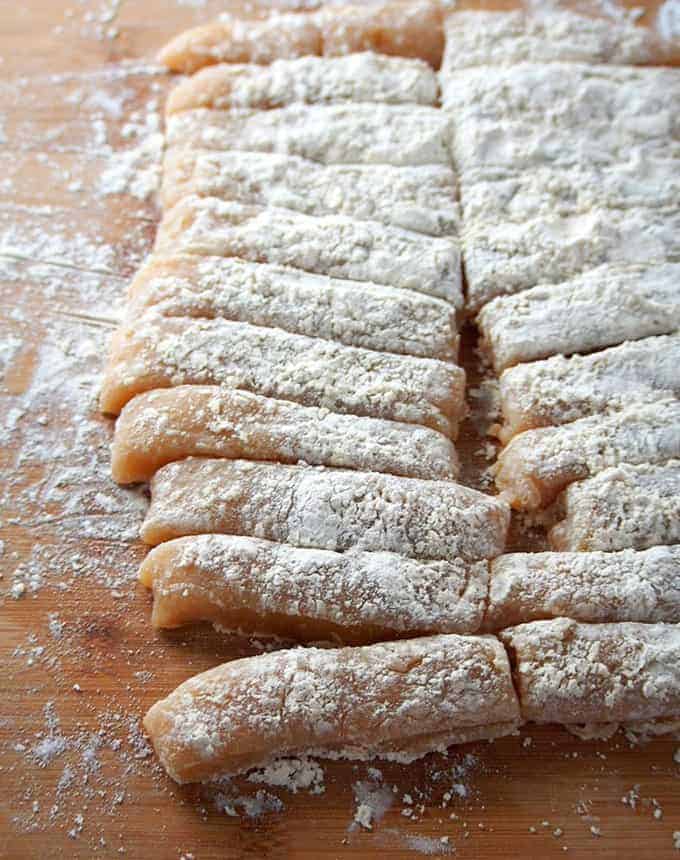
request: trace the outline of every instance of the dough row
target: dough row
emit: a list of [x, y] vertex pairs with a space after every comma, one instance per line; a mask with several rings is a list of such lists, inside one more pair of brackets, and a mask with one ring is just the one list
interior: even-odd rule
[[592, 732], [619, 723], [650, 723], [657, 731], [676, 728], [680, 705], [680, 629], [676, 625], [623, 623], [589, 625], [566, 619], [528, 623], [502, 631], [498, 637], [443, 635], [361, 647], [329, 650], [311, 648], [288, 650], [233, 661], [189, 679], [148, 711], [143, 723], [166, 770], [178, 783], [207, 780], [266, 764], [278, 756], [306, 754], [365, 759], [377, 757], [407, 761], [454, 744], [513, 733], [523, 721], [585, 726]]

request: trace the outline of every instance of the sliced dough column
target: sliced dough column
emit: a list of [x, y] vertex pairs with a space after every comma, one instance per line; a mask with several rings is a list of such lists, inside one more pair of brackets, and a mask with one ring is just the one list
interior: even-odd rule
[[[420, 61], [363, 53], [337, 58], [308, 57], [274, 62], [271, 66], [215, 65], [180, 84], [168, 101], [168, 148], [163, 197], [174, 204], [161, 222], [155, 252], [130, 287], [127, 319], [116, 336], [101, 399], [105, 412], [125, 411], [114, 447], [116, 471], [122, 480], [147, 479], [157, 466], [185, 455], [240, 456], [375, 470], [427, 478], [456, 476], [457, 461], [452, 442], [465, 411], [463, 371], [457, 365], [456, 311], [462, 307], [456, 186], [446, 150], [446, 120], [436, 106], [439, 88], [433, 71]], [[283, 112], [298, 112], [311, 148], [295, 154], [266, 148], [286, 138], [269, 121]], [[374, 142], [378, 149], [361, 151], [373, 128], [360, 126], [384, 109], [395, 113]], [[239, 131], [244, 121], [261, 124], [264, 149]], [[265, 417], [261, 432], [247, 436], [245, 415]], [[198, 425], [208, 405], [221, 416], [200, 433]], [[224, 391], [231, 387], [251, 394], [238, 400]], [[337, 129], [325, 123], [335, 110]], [[207, 132], [220, 128], [226, 137]]]

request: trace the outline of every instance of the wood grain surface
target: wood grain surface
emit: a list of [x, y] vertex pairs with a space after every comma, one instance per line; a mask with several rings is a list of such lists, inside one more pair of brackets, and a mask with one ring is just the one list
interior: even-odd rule
[[[4, 0], [0, 6], [0, 400], [2, 493], [0, 581], [0, 856], [4, 858], [98, 857], [161, 858], [344, 858], [444, 856], [467, 858], [660, 858], [677, 856], [673, 833], [680, 830], [680, 757], [677, 740], [659, 739], [639, 745], [619, 734], [608, 742], [581, 742], [557, 728], [527, 728], [517, 737], [459, 748], [408, 767], [378, 764], [382, 777], [364, 764], [324, 763], [324, 792], [289, 791], [243, 781], [212, 787], [178, 788], [160, 771], [141, 734], [139, 719], [148, 706], [187, 677], [232, 657], [256, 653], [258, 644], [205, 629], [158, 634], [149, 627], [150, 596], [135, 581], [135, 567], [144, 552], [134, 538], [146, 503], [142, 491], [115, 488], [107, 474], [112, 423], [96, 414], [96, 388], [108, 337], [116, 322], [126, 281], [150, 247], [157, 217], [153, 202], [129, 177], [153, 176], [153, 157], [139, 146], [153, 132], [171, 79], [152, 64], [155, 51], [170, 36], [229, 7], [214, 0]], [[475, 361], [474, 333], [468, 332], [464, 350], [475, 410], [463, 433], [464, 480], [477, 486], [484, 482], [484, 439], [478, 435], [485, 393]], [[357, 804], [368, 791], [392, 803], [370, 833], [352, 824]], [[542, 547], [540, 535], [514, 528], [513, 546]], [[270, 811], [253, 818], [256, 803]]]

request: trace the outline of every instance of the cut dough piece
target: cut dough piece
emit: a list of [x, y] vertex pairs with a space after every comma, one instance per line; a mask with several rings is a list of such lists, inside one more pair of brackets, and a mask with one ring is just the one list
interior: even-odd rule
[[680, 395], [680, 333], [631, 341], [590, 355], [567, 358], [558, 355], [545, 360], [513, 367], [503, 373], [500, 380], [501, 402], [504, 424], [501, 434], [503, 442], [526, 429], [563, 424], [590, 415], [616, 412], [628, 405], [656, 402]]
[[322, 50], [321, 32], [316, 16], [308, 13], [273, 13], [259, 20], [245, 20], [226, 14], [207, 24], [184, 31], [170, 41], [160, 52], [159, 61], [175, 72], [192, 73], [207, 65], [223, 62], [268, 64], [278, 59], [320, 54]]
[[191, 73], [205, 66], [221, 62], [269, 64], [278, 59], [322, 54], [335, 56], [365, 51], [423, 59], [437, 69], [440, 65], [444, 46], [441, 4], [427, 0], [409, 0], [409, 2], [387, 2], [369, 5], [349, 5], [326, 8], [314, 13], [283, 14], [272, 12], [262, 19], [244, 20], [225, 13], [209, 24], [182, 32], [161, 50], [159, 60], [173, 71]]
[[497, 373], [520, 362], [527, 362], [557, 354], [583, 353], [609, 346], [654, 335], [669, 334], [680, 327], [680, 264], [672, 263], [659, 266], [623, 268], [603, 266], [564, 283], [541, 285], [513, 296], [494, 299], [481, 310], [478, 319], [485, 348]]
[[[657, 545], [680, 543], [680, 460], [673, 460], [661, 465], [633, 465], [623, 464], [606, 470], [591, 478], [568, 487], [556, 504], [556, 515], [560, 521], [549, 532], [551, 547], [561, 551], [581, 551], [600, 550], [610, 552], [630, 548], [641, 550]], [[679, 432], [680, 425], [676, 421], [675, 432]]]
[[217, 535], [205, 535], [169, 541], [153, 549], [142, 563], [139, 579], [154, 592], [152, 623], [157, 628], [172, 628], [205, 620], [225, 629], [280, 636], [305, 641], [335, 640], [348, 644], [360, 644], [431, 633], [476, 633], [480, 628], [486, 600], [488, 577], [488, 562], [438, 561], [421, 562], [390, 553], [338, 552], [298, 548], [251, 538]]
[[468, 285], [467, 305], [474, 312], [496, 296], [516, 293], [545, 282], [561, 282], [592, 268], [605, 264], [622, 265], [662, 264], [680, 259], [680, 214], [676, 208], [660, 209], [635, 208], [615, 210], [596, 207], [587, 211], [564, 215], [558, 213], [559, 206], [542, 214], [529, 215], [520, 221], [499, 221], [490, 208], [488, 215], [474, 220], [468, 219], [466, 189], [461, 188], [464, 227], [462, 241]]
[[185, 148], [266, 152], [295, 155], [325, 164], [389, 164], [397, 166], [412, 166], [434, 164], [450, 167], [451, 160], [448, 148], [450, 133], [450, 120], [443, 111], [431, 107], [363, 104], [347, 105], [295, 105], [267, 112], [194, 110], [170, 117], [167, 123], [167, 141], [169, 148]]
[[421, 292], [448, 300], [458, 309], [463, 306], [459, 245], [454, 239], [433, 238], [368, 221], [358, 221], [342, 216], [313, 217], [283, 209], [255, 207], [208, 198], [190, 197], [181, 201], [160, 221], [154, 250], [159, 254], [190, 253], [243, 258], [247, 260], [290, 266], [315, 273], [378, 283]]
[[547, 62], [564, 61], [589, 63], [634, 64], [647, 65], [657, 57], [661, 45], [648, 28], [636, 26], [628, 20], [613, 21], [609, 18], [592, 18], [564, 9], [534, 7], [531, 11], [469, 11], [453, 12], [446, 17], [444, 26], [445, 46], [442, 67], [443, 74], [474, 66], [513, 65], [524, 62]]
[[501, 556], [491, 562], [490, 573], [489, 606], [485, 618], [485, 629], [498, 630], [528, 621], [560, 617], [568, 617], [581, 622], [615, 622], [626, 621], [675, 623], [680, 617], [680, 546], [654, 548], [643, 551], [624, 550], [620, 552], [560, 553], [551, 552], [510, 554]]
[[523, 510], [536, 510], [550, 504], [565, 487], [574, 482], [622, 463], [635, 464], [658, 463], [680, 455], [680, 401], [673, 399], [643, 405], [631, 405], [609, 416], [594, 415], [561, 426], [529, 430], [514, 437], [500, 455], [496, 465], [496, 484], [501, 493], [513, 507]]
[[306, 753], [364, 759], [378, 757], [408, 761], [457, 742], [509, 733], [519, 725], [519, 711], [505, 651], [496, 638], [444, 635], [355, 648], [332, 649], [300, 648], [235, 660], [190, 679], [148, 711], [143, 721], [165, 770], [179, 783], [203, 780], [264, 765], [277, 756]]
[[440, 65], [444, 48], [442, 4], [428, 0], [407, 0], [407, 2], [387, 2], [376, 4], [361, 4], [332, 7], [327, 7], [319, 13], [324, 55], [333, 56], [364, 51], [422, 59], [436, 69]]
[[242, 534], [304, 547], [344, 552], [350, 549], [393, 552], [412, 558], [451, 560], [456, 557], [471, 561], [494, 557], [503, 551], [510, 513], [505, 502], [449, 481], [428, 481], [382, 474], [315, 467], [192, 458], [167, 465], [157, 472], [151, 484], [152, 501], [142, 528], [142, 539], [152, 545], [177, 537], [209, 533]]
[[248, 262], [236, 258], [204, 257], [196, 255], [176, 255], [169, 257], [150, 257], [135, 276], [129, 289], [126, 318], [131, 324], [150, 309], [163, 316], [222, 318], [258, 325], [374, 350], [455, 361], [459, 352], [454, 310], [443, 300], [415, 292], [364, 282], [335, 279], [284, 267]]
[[502, 632], [500, 637], [510, 650], [522, 716], [525, 720], [540, 723], [580, 724], [677, 718], [680, 713], [680, 626], [668, 624], [645, 624], [629, 622], [605, 624], [581, 624], [568, 618], [527, 623]]
[[277, 61], [266, 67], [249, 65], [217, 65], [206, 68], [179, 84], [170, 94], [166, 103], [166, 115], [197, 108], [226, 109], [234, 108], [271, 109], [294, 103], [319, 104], [341, 102], [409, 103], [436, 105], [438, 98], [438, 87], [436, 77], [431, 68], [421, 61], [383, 56], [370, 53], [359, 53], [348, 56], [331, 58], [307, 57]]
[[132, 399], [124, 408], [116, 424], [112, 453], [112, 476], [119, 483], [146, 481], [164, 464], [190, 456], [238, 458], [353, 468], [430, 479], [454, 479], [459, 471], [454, 445], [441, 433], [414, 425], [334, 413], [327, 410], [213, 386], [181, 386], [147, 392]]
[[594, 169], [638, 164], [638, 170], [644, 173], [650, 160], [676, 158], [680, 156], [680, 118], [672, 106], [680, 97], [680, 69], [617, 67], [551, 63], [470, 69], [442, 79], [443, 100], [452, 120], [452, 147], [458, 168], [469, 183], [480, 179], [502, 178], [542, 167]]
[[322, 165], [302, 158], [271, 153], [222, 152], [173, 149], [167, 154], [164, 164], [162, 191], [163, 209], [169, 209], [186, 196], [210, 196], [252, 205], [282, 207], [309, 215], [344, 215], [363, 220], [373, 220], [395, 227], [437, 236], [458, 235], [460, 223], [455, 177], [451, 169], [442, 165], [425, 165], [413, 167], [396, 167], [389, 165]]
[[465, 372], [455, 365], [430, 359], [375, 352], [239, 322], [148, 316], [121, 328], [114, 336], [101, 394], [101, 409], [115, 415], [133, 397], [145, 391], [185, 384], [215, 384], [311, 406], [320, 406], [335, 411], [424, 425], [453, 436], [465, 411], [464, 398]]

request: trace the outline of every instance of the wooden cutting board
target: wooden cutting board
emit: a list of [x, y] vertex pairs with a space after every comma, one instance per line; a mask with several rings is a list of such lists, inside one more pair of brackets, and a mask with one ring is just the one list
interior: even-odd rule
[[[0, 577], [0, 856], [8, 858], [94, 857], [165, 858], [342, 858], [446, 856], [469, 858], [659, 858], [675, 856], [673, 831], [680, 831], [680, 762], [673, 759], [679, 742], [663, 738], [638, 746], [620, 735], [608, 742], [582, 742], [555, 728], [530, 729], [496, 743], [471, 745], [408, 767], [323, 764], [323, 792], [285, 790], [243, 781], [210, 789], [175, 787], [155, 764], [140, 732], [139, 719], [147, 707], [186, 677], [227, 659], [256, 652], [256, 645], [238, 637], [224, 638], [209, 630], [156, 634], [149, 626], [150, 597], [135, 583], [135, 567], [144, 552], [134, 539], [145, 500], [139, 492], [117, 489], [107, 476], [111, 422], [96, 415], [96, 386], [107, 339], [115, 324], [126, 282], [152, 243], [156, 211], [144, 194], [153, 181], [154, 131], [170, 78], [152, 65], [155, 50], [170, 36], [229, 7], [215, 0], [22, 0], [4, 0], [0, 14], [0, 387], [2, 494]], [[463, 436], [466, 481], [480, 486], [487, 465], [478, 429], [484, 397], [478, 395]], [[352, 824], [357, 804], [366, 798], [387, 808], [369, 833]], [[464, 351], [474, 395], [484, 394], [469, 332]], [[514, 546], [541, 549], [541, 537], [515, 529]], [[647, 21], [657, 8], [648, 3]]]

